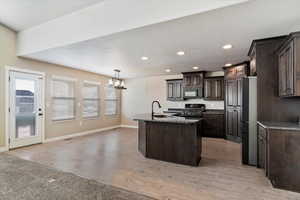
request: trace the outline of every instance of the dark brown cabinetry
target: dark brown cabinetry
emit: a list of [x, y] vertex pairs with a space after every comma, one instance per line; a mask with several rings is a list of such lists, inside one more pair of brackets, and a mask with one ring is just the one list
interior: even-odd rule
[[257, 167], [264, 169], [267, 176], [267, 168], [268, 170], [267, 163], [267, 133], [266, 129], [261, 126], [258, 126], [258, 132], [257, 141], [258, 147], [257, 145], [258, 158]]
[[241, 142], [242, 122], [241, 118], [242, 114], [242, 93], [243, 95], [242, 87], [243, 89], [242, 82], [242, 78], [249, 76], [249, 62], [245, 62], [228, 68], [224, 68], [225, 72], [225, 103], [226, 121], [225, 126], [226, 124], [226, 138], [232, 141]]
[[183, 97], [187, 99], [198, 98], [203, 98], [204, 94], [204, 78], [205, 72], [201, 71], [199, 72], [189, 72], [183, 73]]
[[202, 136], [205, 137], [221, 138], [225, 138], [224, 119], [224, 111], [207, 111], [203, 113], [203, 132]]
[[[258, 167], [263, 168], [265, 171], [266, 175], [270, 180], [273, 186], [277, 188], [300, 192], [300, 172], [299, 174], [300, 162], [299, 158], [300, 152], [300, 130], [295, 130], [296, 125], [290, 130], [282, 127], [276, 128], [272, 125], [272, 127], [264, 127], [260, 125], [258, 127]], [[292, 124], [290, 123], [282, 123], [285, 124]]]
[[177, 122], [176, 121], [172, 122], [157, 121], [147, 117], [146, 119], [135, 119], [138, 120], [138, 149], [145, 157], [164, 161], [193, 166], [198, 166], [199, 162], [201, 158], [202, 146], [202, 120], [193, 123]]
[[297, 63], [297, 56], [299, 59], [300, 55], [299, 51], [300, 49], [300, 33], [292, 33], [278, 50], [278, 61], [279, 85], [278, 83], [279, 89], [279, 96], [282, 97], [287, 97], [300, 96], [300, 79], [297, 75], [300, 71], [300, 64], [299, 60]]
[[204, 81], [204, 99], [207, 100], [224, 100], [224, 77], [216, 77], [214, 78], [205, 78]]
[[167, 100], [172, 101], [179, 101], [183, 100], [183, 94], [182, 79], [171, 79], [167, 80]]

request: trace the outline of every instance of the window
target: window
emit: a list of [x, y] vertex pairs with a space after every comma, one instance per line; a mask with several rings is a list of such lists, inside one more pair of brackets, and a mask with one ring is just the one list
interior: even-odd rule
[[105, 93], [106, 92], [105, 96], [106, 94], [105, 103], [105, 115], [116, 115], [117, 113], [117, 102], [118, 102], [116, 94], [116, 89], [112, 86], [108, 86], [107, 85]]
[[85, 81], [83, 85], [83, 89], [82, 93], [83, 95], [83, 117], [86, 118], [92, 118], [99, 117], [100, 115], [100, 104], [99, 83], [94, 83], [86, 81]]
[[56, 77], [56, 76], [52, 78], [52, 120], [56, 121], [65, 120], [75, 119], [75, 94], [74, 96], [75, 88], [75, 79], [60, 77]]

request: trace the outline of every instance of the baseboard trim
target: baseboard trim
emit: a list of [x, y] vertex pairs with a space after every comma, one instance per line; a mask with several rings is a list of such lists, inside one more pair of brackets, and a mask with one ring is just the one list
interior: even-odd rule
[[8, 150], [8, 148], [6, 147], [0, 147], [0, 153], [5, 152], [9, 151]]
[[46, 143], [62, 140], [78, 137], [87, 135], [97, 133], [97, 132], [101, 132], [114, 129], [122, 127], [119, 125], [116, 126], [113, 126], [104, 128], [91, 130], [78, 133], [71, 134], [63, 136], [51, 138], [45, 140], [44, 143]]
[[124, 125], [120, 125], [121, 128], [130, 128], [137, 129], [138, 127], [138, 126]]

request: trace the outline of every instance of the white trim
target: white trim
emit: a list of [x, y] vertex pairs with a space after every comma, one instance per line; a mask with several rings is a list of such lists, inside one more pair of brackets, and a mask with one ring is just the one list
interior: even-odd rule
[[99, 132], [101, 132], [114, 129], [119, 128], [120, 128], [120, 125], [116, 125], [118, 126], [113, 126], [104, 128], [91, 130], [78, 133], [71, 134], [63, 136], [51, 138], [45, 140], [44, 142], [46, 143], [62, 140], [72, 138], [83, 136]]
[[4, 147], [0, 147], [0, 153], [5, 152], [9, 151], [8, 150], [8, 149], [5, 145]]
[[45, 76], [46, 75], [45, 72], [43, 72], [31, 70], [21, 68], [17, 68], [12, 66], [5, 66], [5, 67], [8, 71], [12, 71], [26, 73], [37, 75]]
[[76, 82], [77, 80], [77, 79], [69, 77], [63, 76], [52, 75], [51, 79], [52, 77], [52, 80], [56, 80], [67, 81]]
[[91, 81], [84, 80], [83, 83], [83, 84], [87, 84], [100, 86], [101, 84], [101, 82]]
[[42, 144], [45, 140], [45, 100], [46, 80], [46, 73], [43, 72], [30, 70], [26, 69], [18, 68], [11, 66], [5, 66], [5, 75], [4, 73], [5, 79], [5, 105], [5, 146], [4, 148], [0, 148], [0, 153], [2, 149], [4, 151], [9, 151], [9, 140], [10, 136], [9, 132], [10, 128], [9, 121], [10, 114], [8, 111], [10, 105], [9, 94], [10, 87], [9, 78], [9, 72], [12, 71], [31, 74], [38, 75], [42, 76], [42, 98], [42, 109], [44, 114], [43, 117], [41, 128], [41, 132]]
[[11, 67], [7, 66], [5, 68], [5, 92], [4, 97], [5, 95], [5, 149], [9, 149], [9, 118], [9, 111], [8, 113], [9, 105], [9, 86], [10, 88], [9, 81], [9, 74], [10, 68]]
[[138, 127], [139, 126], [126, 125], [120, 125], [121, 128], [130, 128], [137, 129]]

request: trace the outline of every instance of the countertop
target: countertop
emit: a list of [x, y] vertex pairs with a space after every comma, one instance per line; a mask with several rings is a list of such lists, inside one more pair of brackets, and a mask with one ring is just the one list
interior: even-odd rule
[[[224, 112], [224, 109], [207, 109], [202, 113], [205, 114], [224, 114], [225, 110]], [[179, 108], [175, 109], [170, 109], [166, 111], [162, 111], [165, 113], [179, 113], [185, 110], [184, 108]]]
[[140, 121], [158, 122], [171, 123], [177, 123], [186, 124], [197, 123], [201, 121], [202, 120], [201, 118], [197, 119], [191, 119], [183, 117], [173, 116], [174, 115], [169, 115], [166, 117], [153, 117], [153, 119], [151, 114], [138, 114], [140, 115], [135, 115], [133, 118], [133, 120]]
[[259, 122], [259, 121], [256, 123], [263, 127], [269, 129], [286, 130], [295, 130], [300, 131], [300, 125], [298, 123], [288, 122]]

